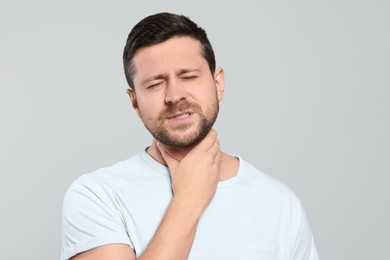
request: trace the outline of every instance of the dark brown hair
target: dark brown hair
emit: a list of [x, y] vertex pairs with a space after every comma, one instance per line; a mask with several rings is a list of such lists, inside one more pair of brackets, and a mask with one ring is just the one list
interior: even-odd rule
[[200, 42], [202, 47], [201, 53], [208, 63], [211, 73], [213, 74], [215, 70], [215, 59], [214, 52], [206, 34], [205, 30], [200, 27], [186, 16], [167, 13], [159, 13], [146, 17], [134, 26], [129, 35], [124, 50], [123, 57], [123, 61], [126, 78], [130, 88], [134, 89], [133, 79], [135, 72], [133, 61], [134, 56], [137, 50], [143, 47], [154, 45], [165, 41], [174, 37], [188, 36]]

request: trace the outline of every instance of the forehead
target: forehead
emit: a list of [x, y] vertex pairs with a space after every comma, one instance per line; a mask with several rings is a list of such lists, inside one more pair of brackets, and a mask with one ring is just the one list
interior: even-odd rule
[[175, 37], [161, 43], [141, 48], [137, 51], [133, 59], [133, 64], [135, 68], [135, 73], [134, 80], [157, 73], [166, 73], [173, 69], [178, 70], [185, 68], [192, 68], [196, 67], [200, 69], [204, 65], [208, 66], [206, 61], [202, 55], [202, 48], [200, 42], [190, 37]]

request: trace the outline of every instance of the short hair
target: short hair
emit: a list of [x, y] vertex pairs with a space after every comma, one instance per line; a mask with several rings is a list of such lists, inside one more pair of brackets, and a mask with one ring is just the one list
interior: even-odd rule
[[205, 30], [192, 21], [187, 17], [183, 15], [179, 15], [165, 12], [166, 13], [159, 13], [146, 17], [134, 26], [128, 36], [123, 55], [123, 62], [126, 78], [130, 88], [134, 89], [133, 79], [136, 72], [133, 62], [133, 59], [137, 50], [143, 47], [154, 45], [175, 37], [189, 36], [201, 43], [201, 54], [206, 60], [209, 66], [211, 73], [213, 74], [215, 70], [215, 58], [213, 49], [209, 41]]

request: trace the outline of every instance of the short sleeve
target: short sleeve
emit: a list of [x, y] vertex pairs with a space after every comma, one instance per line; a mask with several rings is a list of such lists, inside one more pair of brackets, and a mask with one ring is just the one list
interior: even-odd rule
[[65, 195], [62, 214], [62, 231], [61, 260], [67, 260], [77, 254], [94, 248], [100, 246], [110, 244], [127, 244], [134, 248], [126, 231], [125, 225], [114, 195], [111, 189], [101, 181], [95, 179], [87, 175], [84, 175], [74, 182], [69, 188]]
[[291, 232], [290, 242], [291, 248], [291, 259], [296, 260], [319, 260], [319, 257], [316, 248], [311, 230], [306, 216], [302, 206], [298, 199], [296, 197], [292, 204]]

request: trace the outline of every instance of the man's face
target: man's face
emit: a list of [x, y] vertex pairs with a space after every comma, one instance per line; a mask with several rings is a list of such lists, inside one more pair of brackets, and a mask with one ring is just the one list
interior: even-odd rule
[[133, 79], [135, 91], [129, 91], [133, 106], [146, 127], [156, 140], [166, 145], [177, 147], [187, 147], [195, 144], [206, 136], [217, 118], [219, 103], [223, 95], [223, 70], [218, 68], [212, 76], [207, 62], [201, 54], [201, 47], [200, 42], [189, 37], [176, 37], [159, 44], [139, 49], [136, 53], [133, 60], [136, 72]]

